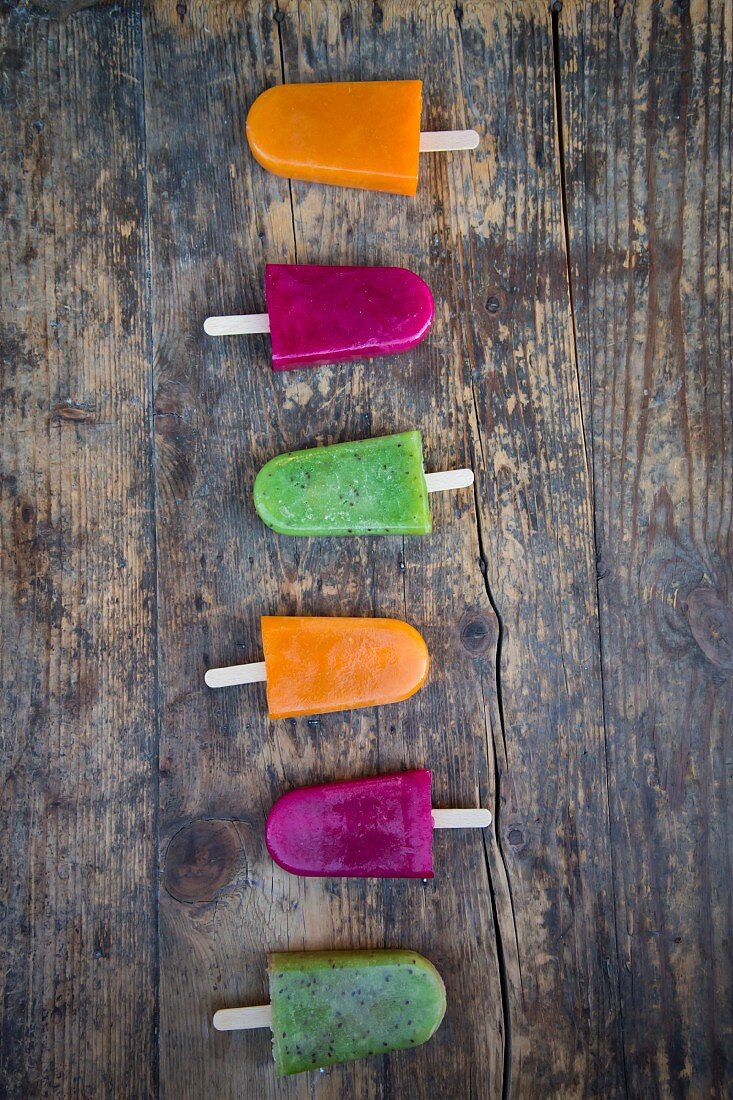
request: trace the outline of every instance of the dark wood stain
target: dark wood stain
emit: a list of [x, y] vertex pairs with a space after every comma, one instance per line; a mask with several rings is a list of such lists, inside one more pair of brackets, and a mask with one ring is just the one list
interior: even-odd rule
[[689, 623], [693, 635], [705, 656], [718, 668], [725, 671], [733, 671], [733, 609], [724, 599], [719, 592], [707, 587], [694, 588], [689, 595], [687, 609]]
[[[5, 237], [0, 257], [0, 481], [3, 776], [0, 923], [4, 952], [0, 1070], [3, 1096], [262, 1098], [729, 1096], [733, 1061], [731, 734], [733, 727], [733, 388], [730, 316], [733, 45], [729, 0], [422, 2], [355, 0], [109, 3], [45, 0], [0, 7], [0, 209]], [[295, 1079], [274, 1078], [269, 1034], [213, 1034], [214, 1008], [265, 1001], [267, 950], [408, 945], [432, 958], [447, 980], [449, 1013], [428, 1046]], [[244, 137], [246, 111], [258, 92], [278, 82], [422, 76], [425, 129], [477, 127], [483, 143], [473, 155], [423, 157], [416, 199], [326, 189], [269, 176], [251, 159]], [[294, 786], [415, 766], [432, 768], [436, 805], [489, 805], [496, 820], [484, 836], [436, 834], [436, 878], [429, 883], [296, 880], [273, 866], [264, 844], [264, 818], [274, 799]], [[207, 313], [262, 311], [264, 263], [296, 261], [408, 265], [432, 285], [438, 310], [429, 340], [403, 358], [273, 375], [267, 337], [209, 340], [201, 330]], [[429, 470], [471, 464], [476, 490], [432, 500], [435, 531], [429, 539], [285, 540], [262, 526], [252, 507], [252, 482], [262, 463], [281, 451], [420, 427]], [[202, 682], [206, 666], [261, 658], [260, 614], [395, 614], [421, 629], [433, 654], [430, 681], [412, 701], [375, 710], [269, 724], [260, 686], [210, 693]]]
[[[568, 205], [580, 369], [589, 380], [597, 549], [604, 566], [599, 595], [618, 956], [627, 1090], [631, 1096], [730, 1096], [733, 1055], [733, 982], [728, 945], [732, 929], [730, 784], [732, 589], [730, 532], [733, 506], [731, 271], [731, 99], [733, 95], [733, 52], [729, 4], [668, 3], [623, 6], [611, 26], [598, 5], [565, 4], [563, 49], [567, 154], [570, 165]], [[593, 187], [584, 187], [584, 165], [593, 171]]]
[[18, 4], [0, 18], [0, 193], [4, 198], [0, 294], [5, 323], [0, 336], [0, 442], [2, 555], [0, 611], [2, 638], [2, 907], [3, 972], [0, 1090], [4, 1096], [152, 1096], [157, 1088], [156, 1013], [155, 787], [156, 721], [153, 616], [153, 529], [150, 511], [149, 366], [145, 344], [145, 259], [138, 230], [144, 214], [135, 10], [107, 9], [49, 20]]

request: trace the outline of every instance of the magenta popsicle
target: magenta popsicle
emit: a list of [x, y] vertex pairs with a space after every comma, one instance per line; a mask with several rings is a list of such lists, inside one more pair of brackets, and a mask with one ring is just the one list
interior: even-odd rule
[[433, 877], [431, 791], [431, 772], [422, 770], [294, 790], [281, 797], [271, 810], [266, 823], [266, 844], [273, 859], [287, 871], [301, 876]]
[[285, 870], [301, 876], [390, 877], [433, 878], [433, 828], [485, 828], [491, 821], [491, 814], [485, 809], [435, 810], [431, 808], [431, 773], [426, 768], [407, 772], [311, 787], [289, 792], [273, 806], [266, 823], [266, 843], [272, 858]]
[[415, 274], [403, 268], [379, 267], [374, 268], [294, 265], [266, 265], [265, 293], [271, 324], [273, 370], [279, 370], [404, 352], [418, 344], [428, 333], [434, 314], [433, 297], [427, 285]]
[[204, 327], [209, 335], [226, 335], [270, 331], [273, 369], [278, 371], [398, 353], [409, 350], [425, 338], [431, 326], [434, 314], [433, 296], [424, 281], [408, 269], [393, 267], [361, 267], [267, 264], [265, 275], [266, 314], [207, 318]]

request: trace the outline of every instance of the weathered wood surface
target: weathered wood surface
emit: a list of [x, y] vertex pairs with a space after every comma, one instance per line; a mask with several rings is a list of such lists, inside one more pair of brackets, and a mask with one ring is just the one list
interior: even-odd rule
[[730, 795], [733, 772], [733, 543], [733, 365], [731, 271], [731, 188], [733, 184], [733, 12], [726, 0], [703, 3], [619, 4], [613, 16], [603, 7], [572, 3], [563, 9], [562, 71], [572, 270], [581, 373], [590, 386], [589, 432], [593, 443], [602, 647], [625, 1071], [630, 1095], [730, 1096], [733, 1088], [733, 822]]
[[[727, 1095], [731, 1072], [730, 661], [731, 377], [730, 295], [731, 21], [729, 5], [572, 4], [553, 16], [543, 3], [149, 2], [143, 9], [103, 6], [56, 21], [12, 9], [3, 15], [2, 117], [7, 243], [0, 262], [3, 321], [3, 812], [13, 826], [3, 856], [3, 1083], [9, 1095], [421, 1097]], [[286, 1081], [273, 1077], [269, 1034], [215, 1034], [210, 1019], [216, 1007], [265, 1001], [268, 948], [411, 945], [433, 959], [447, 978], [449, 1009], [443, 1028], [424, 1048]], [[250, 158], [243, 137], [247, 107], [262, 88], [286, 81], [420, 75], [425, 81], [424, 128], [476, 127], [484, 138], [478, 153], [423, 157], [417, 199], [324, 189], [269, 177]], [[434, 882], [300, 882], [273, 868], [263, 844], [264, 816], [275, 797], [297, 784], [425, 764], [433, 769], [437, 805], [485, 803], [496, 817], [488, 834], [437, 835]], [[265, 261], [396, 263], [415, 268], [434, 288], [438, 310], [430, 340], [401, 359], [273, 376], [266, 337], [208, 340], [200, 327], [208, 312], [260, 312]], [[340, 541], [279, 539], [256, 519], [250, 489], [258, 466], [278, 451], [412, 427], [424, 430], [428, 469], [473, 465], [477, 492], [437, 495], [431, 539]], [[404, 616], [426, 634], [434, 661], [429, 685], [411, 701], [379, 710], [268, 724], [261, 686], [207, 692], [206, 665], [260, 659], [259, 614], [273, 611]]]
[[497, 779], [500, 791], [498, 839], [510, 886], [511, 920], [500, 923], [507, 981], [507, 1012], [512, 1045], [506, 1075], [514, 1095], [611, 1094], [619, 1090], [620, 1038], [614, 964], [614, 935], [596, 607], [590, 481], [571, 335], [554, 105], [551, 18], [545, 6], [493, 8], [482, 22], [466, 8], [461, 22], [462, 62], [470, 124], [482, 127], [487, 137], [483, 156], [465, 168], [467, 182], [452, 231], [451, 316], [461, 317], [454, 357], [464, 356], [465, 414], [470, 425], [479, 480], [479, 517], [488, 588], [502, 618], [500, 681], [502, 706], [501, 729], [495, 728]]
[[151, 1095], [156, 1081], [156, 682], [154, 645], [155, 591], [144, 231], [143, 149], [139, 107], [139, 40], [132, 15], [87, 13], [61, 22], [33, 19], [11, 11], [0, 23], [0, 371], [1, 584], [2, 868], [2, 1024], [0, 1092], [4, 1097], [143, 1097]]

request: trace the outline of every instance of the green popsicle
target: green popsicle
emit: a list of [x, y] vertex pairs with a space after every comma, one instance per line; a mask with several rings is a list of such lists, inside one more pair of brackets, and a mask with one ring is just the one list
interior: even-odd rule
[[264, 522], [280, 534], [313, 536], [407, 534], [430, 534], [432, 527], [422, 455], [422, 436], [418, 430], [405, 433], [283, 454], [269, 461], [258, 473], [254, 487], [255, 508]]
[[270, 956], [269, 980], [272, 1009], [273, 1051], [277, 1074], [287, 1075], [421, 1044], [431, 1037], [442, 1021], [446, 1006], [444, 985], [435, 967], [418, 953], [404, 950], [275, 953]]

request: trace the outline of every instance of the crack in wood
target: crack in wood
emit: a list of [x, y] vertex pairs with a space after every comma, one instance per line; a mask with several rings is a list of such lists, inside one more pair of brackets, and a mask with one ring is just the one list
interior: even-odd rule
[[[276, 0], [273, 16], [276, 23], [280, 60], [281, 75], [282, 83], [286, 83], [285, 53], [282, 26], [286, 15], [280, 10], [278, 0]], [[292, 179], [287, 178], [292, 229], [294, 256], [294, 262], [298, 264], [298, 243], [297, 239]]]
[[160, 853], [161, 830], [160, 821], [161, 761], [160, 757], [163, 717], [160, 677], [159, 578], [158, 523], [158, 496], [155, 472], [157, 466], [155, 356], [153, 320], [153, 273], [150, 213], [145, 47], [145, 36], [143, 24], [143, 0], [135, 0], [133, 27], [136, 58], [136, 77], [135, 84], [136, 106], [140, 134], [143, 229], [143, 251], [145, 270], [145, 284], [143, 295], [145, 306], [145, 345], [148, 373], [148, 459], [151, 471], [148, 502], [151, 518], [152, 600], [151, 613], [151, 675], [156, 733], [154, 750], [155, 790], [152, 827], [154, 838], [155, 928], [154, 964], [157, 978], [153, 998], [154, 1036], [154, 1064], [152, 1069], [156, 1096], [161, 1096], [161, 1044], [160, 981], [161, 961], [160, 938], [160, 897], [158, 887], [161, 872]]
[[[502, 1078], [502, 1099], [508, 1100], [510, 1094], [512, 1058], [512, 1020], [509, 990], [507, 959], [488, 849], [488, 836], [484, 834], [483, 844], [495, 931], [504, 1027]], [[497, 628], [494, 655], [494, 680], [501, 734], [506, 758], [506, 740], [501, 675], [501, 659], [504, 624], [492, 592], [488, 577], [488, 562], [484, 547], [477, 481], [474, 481], [473, 489], [480, 568], [486, 594], [496, 620]], [[513, 925], [515, 944], [519, 942], [511, 885], [506, 859], [501, 840], [501, 770], [499, 766], [493, 730], [488, 729], [484, 719], [484, 732], [493, 762], [495, 793], [493, 826], [497, 850], [503, 866]], [[517, 955], [520, 984], [522, 979], [518, 953]], [[485, 699], [482, 713], [486, 714]], [[473, 398], [476, 409], [476, 396], [474, 391]], [[481, 434], [479, 429], [479, 443], [481, 447]]]

